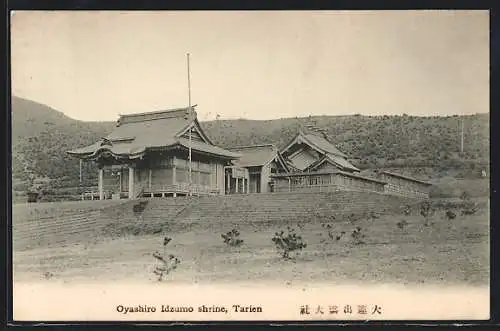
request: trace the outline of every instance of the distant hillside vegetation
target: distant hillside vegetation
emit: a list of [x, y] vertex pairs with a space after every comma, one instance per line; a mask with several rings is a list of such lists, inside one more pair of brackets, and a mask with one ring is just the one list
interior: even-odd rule
[[[319, 116], [261, 121], [249, 120], [215, 120], [201, 123], [213, 142], [223, 147], [268, 143], [273, 143], [280, 147], [287, 143], [306, 124], [316, 124], [317, 127], [326, 129], [330, 138], [341, 150], [350, 155], [354, 164], [364, 169], [384, 168], [419, 169], [426, 169], [430, 176], [440, 175], [477, 176], [481, 169], [489, 168], [489, 114], [483, 114], [465, 116], [464, 135], [464, 154], [460, 155], [460, 116], [437, 117], [391, 116]], [[68, 156], [64, 151], [91, 144], [114, 129], [115, 122], [84, 122], [71, 119], [60, 112], [44, 105], [35, 102], [14, 97], [12, 101], [13, 119], [13, 176], [16, 190], [25, 190], [29, 172], [52, 181], [54, 187], [74, 186], [78, 185], [79, 171], [78, 161]], [[83, 176], [85, 181], [95, 184], [97, 170], [92, 164], [85, 164]]]
[[441, 117], [391, 116], [363, 116], [359, 115], [341, 116], [316, 116], [305, 118], [294, 118], [265, 121], [237, 120], [223, 121], [214, 121], [202, 123], [213, 140], [224, 147], [264, 143], [274, 143], [281, 147], [294, 137], [299, 129], [310, 123], [314, 123], [317, 127], [326, 129], [331, 141], [350, 156], [354, 164], [363, 169], [386, 168], [430, 168], [436, 171], [468, 172], [477, 168], [489, 167], [489, 114], [478, 114], [465, 117], [464, 132], [464, 154], [460, 155], [460, 124], [462, 117], [457, 116]]
[[[85, 122], [72, 119], [60, 112], [45, 105], [13, 96], [12, 101], [12, 162], [13, 188], [22, 191], [26, 189], [29, 175], [33, 174], [37, 177], [52, 179], [55, 186], [73, 185], [79, 181], [79, 161], [67, 155], [65, 151], [81, 146], [91, 144], [101, 137], [108, 134], [114, 127], [114, 122]], [[96, 177], [96, 167], [90, 164], [86, 164], [84, 177], [93, 182]]]

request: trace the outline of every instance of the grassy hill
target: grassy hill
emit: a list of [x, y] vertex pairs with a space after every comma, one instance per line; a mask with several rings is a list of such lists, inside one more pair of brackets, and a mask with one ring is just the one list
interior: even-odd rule
[[[281, 147], [295, 135], [299, 129], [308, 124], [316, 124], [317, 127], [326, 129], [331, 140], [335, 142], [339, 148], [351, 156], [353, 163], [363, 169], [386, 168], [404, 168], [405, 172], [416, 173], [423, 177], [435, 178], [443, 176], [466, 177], [473, 178], [479, 176], [480, 169], [489, 168], [489, 114], [465, 115], [464, 136], [464, 154], [460, 153], [460, 127], [462, 117], [456, 116], [439, 117], [391, 116], [317, 116], [260, 121], [252, 120], [218, 120], [200, 123], [215, 143], [223, 147], [267, 143], [273, 143]], [[52, 188], [70, 187], [78, 185], [79, 171], [78, 161], [66, 155], [65, 151], [90, 144], [113, 130], [114, 122], [84, 122], [72, 119], [57, 110], [32, 101], [14, 97], [12, 101], [12, 123], [13, 135], [12, 140], [14, 189], [20, 191], [27, 189], [28, 173], [49, 180]], [[97, 169], [91, 164], [84, 164], [83, 177], [85, 181], [95, 184]]]
[[[12, 97], [12, 161], [13, 189], [23, 190], [27, 188], [27, 181], [30, 174], [34, 174], [38, 177], [55, 180], [52, 184], [57, 186], [69, 184], [79, 180], [79, 161], [69, 156], [64, 152], [73, 148], [93, 143], [97, 139], [109, 133], [115, 127], [113, 122], [85, 122], [72, 119], [60, 112], [47, 106], [28, 100]], [[90, 181], [96, 179], [94, 174], [97, 170], [89, 163], [85, 168], [86, 176]]]
[[396, 167], [419, 167], [452, 168], [472, 163], [487, 163], [489, 155], [489, 116], [485, 114], [465, 116], [464, 135], [464, 155], [459, 155], [460, 143], [460, 116], [439, 117], [387, 116], [324, 116], [263, 121], [239, 120], [206, 122], [202, 124], [214, 141], [224, 147], [264, 143], [274, 143], [282, 147], [296, 134], [299, 129], [309, 123], [315, 123], [317, 127], [326, 129], [329, 137], [338, 147], [349, 155], [356, 164], [363, 168]]

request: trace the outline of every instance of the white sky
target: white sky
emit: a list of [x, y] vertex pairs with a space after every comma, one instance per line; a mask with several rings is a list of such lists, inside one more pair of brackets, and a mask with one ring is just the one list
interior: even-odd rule
[[217, 113], [222, 119], [233, 118], [266, 119], [312, 115], [377, 114], [446, 115], [465, 113], [489, 112], [489, 13], [485, 11], [405, 11], [343, 12], [333, 11], [311, 12], [102, 12], [15, 12], [12, 17], [12, 94], [49, 105], [75, 119], [88, 120], [116, 120], [118, 115], [186, 106], [188, 102], [187, 85], [186, 52], [191, 53], [191, 73], [192, 99], [201, 120], [214, 119]]

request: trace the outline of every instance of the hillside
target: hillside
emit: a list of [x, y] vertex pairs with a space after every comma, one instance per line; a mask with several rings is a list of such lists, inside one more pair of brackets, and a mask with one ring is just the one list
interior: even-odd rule
[[[459, 156], [460, 140], [460, 116], [443, 117], [383, 116], [369, 116], [353, 115], [351, 116], [320, 116], [316, 117], [284, 119], [268, 121], [235, 120], [231, 121], [214, 121], [202, 123], [212, 139], [223, 147], [267, 143], [274, 143], [281, 147], [294, 137], [299, 129], [309, 123], [314, 123], [317, 127], [326, 129], [329, 137], [337, 146], [351, 157], [354, 163], [362, 168], [397, 167], [427, 167], [446, 168], [459, 167], [463, 162]], [[464, 134], [464, 160], [475, 163], [487, 163], [489, 155], [489, 118], [487, 114], [480, 114], [465, 117]]]
[[[113, 129], [115, 123], [109, 122], [84, 122], [72, 119], [60, 112], [47, 106], [28, 100], [12, 97], [12, 158], [13, 188], [21, 190], [25, 189], [29, 174], [33, 173], [38, 177], [54, 179], [64, 182], [73, 182], [78, 181], [79, 175], [78, 161], [66, 155], [65, 151], [77, 147], [93, 143], [97, 139], [105, 135]], [[85, 168], [88, 179], [93, 180], [95, 175], [90, 176], [97, 170], [89, 163]]]
[[[330, 139], [336, 143], [339, 148], [351, 156], [353, 163], [363, 169], [384, 168], [404, 168], [420, 172], [421, 176], [432, 177], [448, 175], [462, 177], [477, 177], [481, 169], [489, 167], [489, 114], [478, 114], [465, 117], [464, 134], [464, 154], [460, 156], [460, 116], [437, 117], [389, 116], [322, 116], [261, 121], [251, 120], [218, 120], [200, 123], [214, 142], [223, 147], [267, 143], [273, 143], [281, 147], [297, 133], [304, 125], [314, 123], [317, 127], [327, 129]], [[14, 97], [12, 101], [13, 121], [13, 176], [16, 190], [25, 190], [29, 172], [41, 177], [51, 179], [51, 188], [74, 186], [78, 185], [79, 171], [78, 161], [65, 154], [66, 150], [90, 144], [113, 130], [114, 122], [84, 122], [75, 120], [54, 109], [32, 101]], [[84, 164], [83, 177], [86, 182], [95, 183], [97, 171], [92, 164]]]

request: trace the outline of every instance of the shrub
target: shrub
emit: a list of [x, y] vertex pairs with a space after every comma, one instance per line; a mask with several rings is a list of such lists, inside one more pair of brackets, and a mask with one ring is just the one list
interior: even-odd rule
[[50, 279], [55, 275], [51, 272], [48, 271], [44, 273], [44, 278], [48, 280], [49, 279]]
[[461, 213], [463, 215], [472, 215], [476, 213], [478, 209], [478, 208], [477, 204], [473, 201], [467, 201]]
[[460, 195], [460, 199], [464, 201], [466, 201], [470, 200], [471, 196], [470, 195], [467, 191], [463, 191]]
[[290, 253], [300, 251], [308, 246], [303, 240], [302, 237], [296, 234], [294, 229], [290, 227], [287, 227], [287, 232], [284, 231], [276, 232], [272, 240], [276, 247], [278, 251], [284, 259], [291, 259]]
[[137, 214], [142, 214], [142, 213], [145, 209], [149, 202], [148, 200], [143, 200], [133, 205], [133, 210], [134, 214], [139, 215]]
[[166, 248], [169, 243], [172, 239], [168, 237], [165, 237], [163, 243], [163, 254], [156, 252], [153, 253], [153, 257], [157, 260], [158, 264], [155, 267], [154, 274], [158, 276], [158, 281], [162, 281], [164, 277], [177, 268], [180, 263], [180, 259], [175, 256], [171, 254], [167, 255]]
[[404, 210], [403, 213], [407, 216], [409, 216], [411, 213], [411, 207], [410, 205], [406, 205]]
[[362, 228], [358, 226], [352, 231], [351, 236], [354, 245], [360, 245], [365, 244], [364, 239], [367, 236], [363, 233], [363, 229]]
[[327, 241], [327, 240], [334, 241], [332, 240], [338, 241], [345, 235], [345, 231], [342, 231], [338, 234], [335, 233], [333, 229], [333, 224], [329, 223], [322, 223], [321, 225], [324, 230], [326, 231], [328, 239], [323, 237], [321, 241], [323, 243]]
[[397, 227], [402, 230], [406, 230], [406, 228], [408, 224], [409, 223], [405, 220], [401, 220], [401, 221], [397, 223]]
[[430, 203], [427, 201], [426, 201], [422, 203], [420, 207], [420, 213], [422, 217], [423, 215], [424, 221], [424, 226], [429, 226], [429, 217], [431, 217], [433, 215], [434, 211], [431, 207]]
[[223, 242], [227, 245], [231, 247], [237, 247], [242, 245], [244, 241], [245, 240], [239, 239], [240, 234], [238, 230], [234, 229], [233, 229], [225, 234], [221, 234], [222, 239], [223, 237]]
[[473, 201], [471, 200], [471, 196], [467, 191], [463, 191], [461, 195], [460, 194], [460, 198], [463, 202], [463, 208], [461, 214], [464, 215], [472, 215], [476, 213], [478, 208], [477, 204]]
[[358, 218], [357, 215], [353, 213], [349, 214], [344, 216], [344, 217], [347, 221], [348, 222], [353, 225], [359, 220], [359, 216]]
[[456, 214], [451, 210], [448, 209], [445, 214], [445, 217], [449, 220], [455, 219], [456, 218]]

